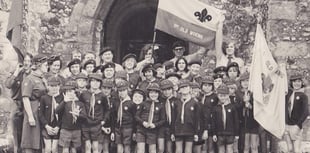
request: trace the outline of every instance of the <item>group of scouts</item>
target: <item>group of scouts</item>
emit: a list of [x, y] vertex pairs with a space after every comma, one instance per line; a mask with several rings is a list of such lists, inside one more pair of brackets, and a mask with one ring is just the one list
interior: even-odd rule
[[[228, 65], [215, 68], [212, 73], [202, 75], [202, 60], [195, 55], [183, 56], [185, 48], [179, 41], [173, 45], [175, 57], [171, 60], [161, 64], [154, 61], [154, 46], [145, 47], [144, 56], [139, 62], [135, 54], [129, 54], [123, 57], [121, 65], [113, 62], [113, 49], [108, 47], [101, 50], [100, 55], [100, 65], [96, 60], [96, 55], [92, 53], [85, 53], [83, 57], [80, 52], [72, 52], [72, 60], [68, 63], [66, 68], [62, 67], [63, 62], [60, 56], [52, 56], [48, 57], [41, 55], [32, 56], [27, 54], [24, 58], [24, 64], [15, 68], [17, 69], [7, 81], [7, 86], [14, 91], [13, 98], [18, 106], [19, 112], [23, 112], [23, 121], [20, 139], [16, 141], [26, 153], [30, 153], [42, 148], [47, 153], [56, 152], [71, 153], [80, 152], [91, 153], [112, 152], [112, 147], [116, 146], [117, 153], [148, 153], [211, 153], [215, 152], [224, 153], [250, 152], [257, 153], [260, 145], [259, 134], [260, 126], [253, 117], [253, 94], [248, 90], [249, 80], [249, 73], [240, 69], [238, 58], [234, 61], [229, 56], [225, 57]], [[291, 80], [292, 91], [287, 96], [290, 109], [286, 110], [289, 129], [287, 133], [293, 142], [300, 139], [301, 133], [296, 134], [295, 124], [301, 131], [303, 122], [308, 115], [307, 97], [301, 90], [304, 86], [301, 75], [292, 75]], [[291, 149], [299, 149], [292, 143]], [[299, 111], [293, 111], [295, 106]], [[205, 53], [200, 50], [197, 54]], [[226, 54], [230, 54], [228, 49]]]

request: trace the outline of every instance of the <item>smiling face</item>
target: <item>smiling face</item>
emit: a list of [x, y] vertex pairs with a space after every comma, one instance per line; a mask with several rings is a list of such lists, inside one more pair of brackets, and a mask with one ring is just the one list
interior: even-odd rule
[[221, 104], [224, 104], [228, 99], [229, 101], [229, 95], [227, 94], [220, 94], [219, 92], [218, 96], [220, 105]]
[[113, 58], [113, 54], [112, 51], [107, 51], [103, 53], [101, 57], [102, 61], [105, 63], [112, 62]]
[[152, 70], [146, 70], [144, 73], [145, 78], [148, 80], [150, 80], [154, 78], [154, 75]]
[[70, 70], [73, 75], [78, 75], [80, 72], [80, 65], [78, 64], [74, 64], [70, 66]]
[[102, 89], [103, 94], [106, 96], [110, 96], [112, 91], [112, 88], [103, 86]]
[[86, 65], [85, 69], [88, 74], [91, 74], [95, 68], [94, 64], [89, 64], [87, 65]]
[[190, 70], [192, 74], [197, 75], [199, 73], [201, 66], [198, 64], [193, 64], [190, 66]]
[[230, 67], [227, 72], [228, 77], [232, 79], [233, 79], [237, 78], [238, 74], [238, 71], [236, 67]]
[[292, 81], [292, 85], [293, 89], [297, 90], [303, 87], [302, 86], [303, 83], [301, 79], [297, 79]]
[[43, 63], [42, 63], [39, 68], [42, 73], [47, 73], [48, 69], [48, 62], [47, 61]]
[[133, 98], [132, 99], [135, 104], [141, 104], [142, 103], [144, 98], [143, 95], [142, 95], [138, 93], [134, 93], [133, 96]]
[[213, 89], [213, 85], [209, 83], [204, 83], [202, 86], [202, 91], [206, 93], [210, 93]]
[[51, 95], [55, 95], [59, 93], [60, 87], [59, 85], [48, 85], [47, 87], [49, 92]]
[[115, 72], [114, 68], [105, 68], [104, 71], [104, 75], [106, 78], [110, 78], [109, 79], [114, 77]]
[[31, 64], [32, 64], [31, 61], [31, 57], [28, 55], [26, 55], [24, 59], [23, 64], [26, 69], [30, 68]]
[[96, 79], [91, 79], [90, 82], [90, 87], [92, 90], [96, 90], [100, 88], [101, 83], [102, 82]]
[[50, 72], [55, 73], [53, 74], [59, 73], [61, 65], [60, 67], [61, 63], [61, 61], [57, 60], [58, 61], [54, 61], [50, 66]]
[[144, 59], [151, 59], [153, 57], [153, 53], [152, 49], [151, 49], [147, 50], [147, 51], [145, 55]]
[[221, 84], [222, 86], [223, 80], [222, 82], [222, 78], [217, 78], [215, 79], [214, 80], [214, 88], [217, 89]]
[[230, 42], [227, 47], [226, 50], [226, 54], [229, 55], [234, 55], [235, 49], [235, 44], [232, 42]]
[[185, 48], [180, 46], [179, 47], [175, 47], [173, 50], [173, 51], [175, 55], [175, 57], [178, 57], [176, 58], [182, 57], [185, 51]]
[[246, 80], [242, 80], [240, 83], [242, 88], [244, 89], [248, 89], [249, 84], [249, 80], [247, 78]]
[[159, 92], [157, 91], [152, 90], [150, 91], [149, 92], [149, 98], [153, 101], [157, 101], [159, 96]]
[[186, 67], [186, 62], [182, 59], [180, 59], [177, 64], [178, 70], [180, 71], [184, 71]]
[[133, 69], [135, 67], [136, 61], [134, 58], [128, 58], [125, 62], [124, 64], [126, 69]]

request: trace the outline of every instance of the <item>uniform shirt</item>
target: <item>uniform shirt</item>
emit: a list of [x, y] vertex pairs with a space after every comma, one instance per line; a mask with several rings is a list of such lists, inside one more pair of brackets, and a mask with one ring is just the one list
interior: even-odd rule
[[135, 123], [135, 119], [136, 107], [137, 107], [135, 103], [129, 98], [129, 97], [125, 99], [122, 105], [122, 112], [123, 110], [122, 117], [122, 122], [121, 126], [119, 122], [117, 122], [118, 114], [118, 110], [121, 102], [119, 98], [114, 100], [116, 100], [113, 104], [112, 102], [112, 107], [113, 107], [111, 111], [112, 111], [111, 114], [113, 119], [114, 125], [112, 125], [113, 127], [112, 131], [113, 130], [114, 132], [115, 128], [121, 128], [119, 127], [126, 128], [134, 128]]
[[64, 77], [59, 74], [55, 74], [51, 72], [47, 72], [49, 73], [45, 74], [44, 78], [48, 79], [49, 78], [53, 76], [58, 78], [61, 82], [61, 85], [64, 85], [66, 80]]
[[286, 96], [285, 114], [286, 118], [286, 124], [291, 125], [298, 125], [301, 130], [302, 126], [302, 125], [308, 115], [308, 98], [306, 94], [302, 92], [295, 92], [294, 97], [294, 102], [291, 104], [294, 105], [290, 107], [292, 107], [291, 115], [289, 115], [289, 103], [291, 96], [293, 92], [292, 90], [289, 90], [288, 94]]
[[[228, 56], [227, 56], [223, 54], [220, 59], [218, 59], [216, 63], [216, 67], [223, 66], [227, 67], [229, 61]], [[231, 61], [231, 62], [235, 62], [238, 63], [239, 69], [242, 74], [245, 70], [244, 63], [244, 62], [241, 58], [235, 57], [233, 54]]]
[[242, 119], [240, 119], [242, 123], [242, 126], [247, 129], [254, 129], [259, 128], [259, 123], [254, 119], [254, 115], [253, 112], [254, 114], [253, 110], [254, 112], [253, 105], [254, 107], [253, 102], [253, 95], [254, 94], [250, 93], [250, 100], [249, 102], [252, 106], [252, 108], [246, 108], [245, 105], [246, 104], [243, 100], [243, 99], [245, 92], [240, 90], [237, 90], [236, 94], [238, 97], [242, 97], [241, 103], [242, 105]]
[[[58, 120], [55, 115], [54, 118], [53, 122], [51, 121], [52, 105], [52, 96], [51, 96], [47, 94], [45, 95], [43, 95], [40, 100], [39, 112], [39, 116], [40, 122], [43, 128], [47, 124], [53, 127], [57, 127], [56, 126], [60, 127], [61, 119], [59, 118], [60, 116], [58, 115]], [[59, 96], [55, 96], [56, 103], [59, 105], [63, 100], [63, 96], [61, 95], [57, 95]], [[55, 113], [56, 115], [56, 110]]]
[[190, 98], [188, 102], [185, 104], [184, 111], [184, 124], [182, 123], [181, 118], [183, 101], [181, 100], [176, 102], [175, 105], [173, 113], [174, 111], [174, 113], [172, 121], [173, 126], [172, 131], [176, 136], [192, 136], [196, 134], [198, 134], [198, 123], [199, 113], [198, 109], [199, 106], [197, 102], [192, 98]]
[[141, 80], [140, 76], [138, 71], [136, 71], [132, 73], [127, 73], [129, 78], [129, 80], [128, 80], [130, 84], [129, 88], [130, 86], [130, 89], [134, 90], [132, 89], [137, 89], [135, 88], [139, 85], [138, 84]]
[[218, 104], [220, 105], [215, 106], [213, 114], [212, 123], [213, 124], [212, 127], [214, 127], [213, 131], [214, 133], [212, 134], [219, 136], [238, 136], [239, 134], [239, 120], [237, 110], [236, 110], [234, 105], [230, 103], [224, 106], [226, 114], [226, 126], [224, 129], [223, 114], [222, 109], [222, 105]]
[[81, 130], [82, 126], [83, 123], [84, 125], [87, 118], [86, 111], [85, 113], [85, 108], [83, 103], [79, 101], [75, 101], [75, 105], [79, 107], [81, 110], [79, 115], [76, 121], [77, 122], [73, 122], [73, 116], [70, 112], [72, 111], [72, 102], [66, 102], [62, 101], [58, 106], [56, 109], [56, 113], [59, 114], [59, 115], [61, 119], [61, 129], [72, 130]]
[[95, 98], [94, 113], [94, 117], [93, 119], [92, 112], [90, 112], [91, 108], [90, 104], [91, 102], [92, 92], [88, 90], [84, 92], [80, 95], [79, 100], [84, 103], [85, 109], [87, 114], [87, 118], [88, 124], [85, 124], [86, 127], [90, 126], [95, 125], [101, 124], [102, 121], [107, 122], [109, 117], [109, 107], [107, 99], [105, 95], [101, 92], [95, 94]]
[[5, 82], [5, 86], [9, 89], [11, 89], [11, 94], [12, 94], [11, 96], [13, 100], [22, 100], [21, 86], [22, 86], [23, 79], [30, 74], [30, 70], [26, 70], [24, 69], [20, 71], [17, 76], [14, 76], [13, 74], [8, 78], [7, 78]]
[[22, 85], [21, 92], [22, 90], [22, 97], [29, 97], [31, 102], [32, 101], [39, 100], [42, 95], [46, 94], [46, 88], [44, 83], [42, 79], [43, 79], [43, 75], [38, 74], [36, 71], [33, 71], [31, 74], [24, 78]]
[[209, 94], [211, 95], [201, 95], [201, 97], [199, 99], [200, 103], [201, 101], [202, 114], [203, 126], [204, 130], [208, 130], [208, 133], [212, 134], [212, 129], [214, 129], [210, 126], [212, 126], [211, 122], [212, 118], [212, 112], [214, 111], [214, 107], [218, 104], [218, 99], [216, 94], [214, 93]]
[[[139, 107], [137, 107], [137, 111], [135, 115], [135, 118], [139, 126], [137, 126], [138, 130], [141, 129], [145, 129], [143, 125], [143, 122], [148, 122], [148, 120], [150, 113], [152, 102], [151, 100], [147, 100], [139, 105]], [[161, 128], [159, 127], [163, 126], [166, 121], [166, 116], [164, 106], [161, 102], [157, 101], [159, 102], [154, 102], [154, 113], [152, 122], [155, 126], [156, 129]]]

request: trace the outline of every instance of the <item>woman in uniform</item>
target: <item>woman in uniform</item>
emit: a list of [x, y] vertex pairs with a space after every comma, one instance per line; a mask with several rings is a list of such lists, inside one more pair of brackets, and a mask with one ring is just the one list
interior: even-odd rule
[[34, 57], [33, 61], [34, 67], [34, 71], [24, 79], [22, 85], [21, 89], [22, 93], [22, 98], [25, 110], [24, 116], [22, 136], [21, 144], [21, 148], [24, 149], [25, 153], [32, 153], [41, 148], [40, 135], [40, 127], [38, 115], [39, 99], [42, 95], [46, 93], [46, 89], [45, 84], [43, 80], [43, 74], [46, 73], [48, 68], [47, 57], [40, 55], [38, 55]]

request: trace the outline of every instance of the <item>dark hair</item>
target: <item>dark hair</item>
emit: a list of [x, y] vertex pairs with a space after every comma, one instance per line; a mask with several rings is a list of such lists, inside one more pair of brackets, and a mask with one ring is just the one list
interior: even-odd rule
[[183, 57], [179, 58], [178, 58], [175, 63], [175, 67], [177, 72], [179, 71], [178, 64], [180, 60], [184, 60], [185, 64], [185, 68], [184, 71], [186, 72], [190, 71], [188, 69], [188, 64], [187, 60]]
[[201, 87], [200, 87], [203, 92], [203, 87], [202, 89], [203, 85], [207, 84], [212, 86], [212, 91], [215, 89], [214, 84], [215, 83], [201, 83]]
[[146, 44], [141, 48], [139, 60], [140, 61], [144, 60], [146, 53], [147, 55], [148, 50], [152, 50], [152, 56], [154, 59], [154, 63], [156, 63], [157, 59], [157, 55], [155, 51], [153, 49], [153, 44]]
[[60, 67], [59, 72], [62, 68], [62, 60], [60, 59], [56, 59], [58, 60], [52, 60], [48, 62], [48, 73], [50, 70], [50, 66], [56, 61], [60, 61]]
[[297, 80], [301, 80], [302, 81], [302, 85], [301, 88], [304, 88], [305, 86], [304, 81], [300, 78], [296, 79], [293, 79], [289, 81], [289, 84], [292, 89], [293, 87], [293, 82]]
[[226, 49], [227, 49], [229, 44], [232, 43], [234, 44], [234, 54], [235, 56], [237, 52], [237, 48], [234, 42], [228, 42], [230, 43], [224, 42], [223, 41], [222, 47], [222, 51], [226, 56], [227, 54]]
[[228, 72], [230, 70], [228, 69], [235, 68], [237, 69], [237, 77], [241, 76], [240, 75], [240, 71], [239, 67], [232, 66], [228, 68], [227, 69], [226, 73], [229, 78]]
[[[80, 72], [82, 72], [82, 67], [79, 63], [80, 68]], [[69, 72], [72, 73], [71, 70], [71, 65], [69, 68]], [[74, 63], [74, 65], [75, 65], [75, 64]]]

